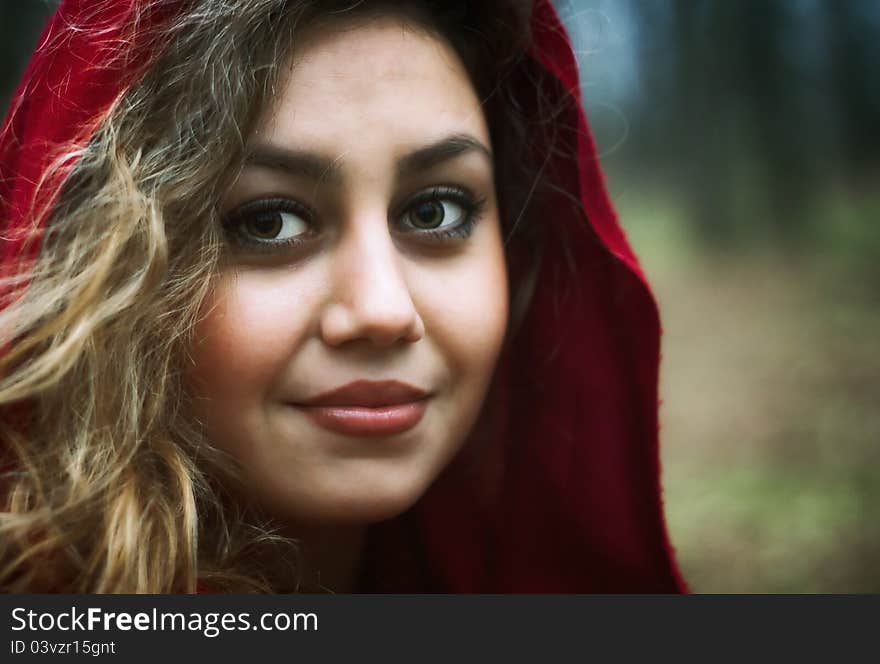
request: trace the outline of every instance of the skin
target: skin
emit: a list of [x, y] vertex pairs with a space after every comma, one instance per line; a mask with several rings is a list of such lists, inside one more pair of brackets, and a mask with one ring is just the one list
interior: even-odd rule
[[[270, 510], [310, 545], [306, 547], [326, 567], [323, 579], [336, 577], [337, 590], [349, 585], [356, 567], [363, 526], [395, 516], [414, 504], [462, 446], [480, 412], [502, 345], [508, 317], [508, 286], [493, 179], [489, 132], [478, 99], [460, 59], [445, 41], [399, 19], [380, 19], [312, 31], [298, 46], [273, 108], [268, 109], [249, 145], [254, 152], [304, 151], [324, 161], [320, 173], [290, 172], [274, 157], [247, 164], [222, 204], [228, 214], [257, 199], [289, 198], [311, 208], [311, 215], [287, 216], [282, 236], [308, 237], [301, 245], [259, 252], [242, 245], [230, 233], [229, 252], [196, 332], [189, 381], [210, 440], [241, 463], [249, 497]], [[425, 416], [417, 426], [401, 434], [376, 438], [350, 436], [321, 429], [290, 405], [360, 378], [401, 380], [431, 393]], [[484, 204], [470, 237], [428, 242], [406, 214], [411, 197], [437, 186], [461, 189]], [[479, 146], [425, 167], [401, 162], [407, 155], [453, 136]], [[453, 199], [444, 205], [445, 225], [462, 216], [462, 207]], [[332, 554], [334, 546], [345, 548], [346, 555]]]

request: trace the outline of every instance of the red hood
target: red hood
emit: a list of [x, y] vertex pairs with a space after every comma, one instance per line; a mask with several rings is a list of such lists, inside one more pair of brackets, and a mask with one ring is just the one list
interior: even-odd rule
[[[409, 513], [370, 529], [364, 580], [370, 590], [400, 592], [677, 592], [685, 589], [673, 559], [663, 519], [658, 448], [658, 380], [660, 325], [655, 301], [608, 198], [591, 134], [581, 105], [576, 62], [569, 38], [549, 0], [537, 0], [533, 13], [534, 42], [531, 57], [558, 80], [548, 93], [570, 102], [554, 120], [567, 150], [551, 151], [546, 172], [561, 193], [544, 198], [539, 222], [549, 226], [535, 294], [522, 326], [500, 359], [487, 413], [465, 451]], [[36, 184], [52, 159], [51, 146], [88, 141], [117, 98], [137, 76], [147, 57], [112, 58], [115, 46], [130, 40], [128, 17], [136, 0], [96, 4], [88, 0], [66, 0], [44, 33], [0, 133], [0, 220], [4, 220], [3, 269], [9, 271], [13, 257], [38, 252], [36, 244], [27, 249], [15, 233], [29, 228], [32, 205], [51, 205], [72, 163], [38, 189]], [[68, 28], [72, 19], [106, 24], [105, 42], [97, 43]], [[160, 24], [163, 16], [153, 15], [139, 25]], [[570, 204], [572, 195], [582, 202], [583, 212]]]

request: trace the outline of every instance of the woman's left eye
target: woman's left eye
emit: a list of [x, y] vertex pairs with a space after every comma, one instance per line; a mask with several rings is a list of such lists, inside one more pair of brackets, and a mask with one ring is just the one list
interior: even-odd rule
[[414, 228], [424, 230], [434, 230], [440, 228], [453, 227], [460, 223], [466, 216], [466, 212], [462, 206], [452, 201], [438, 199], [418, 202], [406, 212], [405, 218]]
[[407, 232], [430, 239], [439, 239], [469, 236], [486, 202], [476, 199], [461, 189], [441, 187], [426, 192], [418, 196], [405, 207], [400, 219]]

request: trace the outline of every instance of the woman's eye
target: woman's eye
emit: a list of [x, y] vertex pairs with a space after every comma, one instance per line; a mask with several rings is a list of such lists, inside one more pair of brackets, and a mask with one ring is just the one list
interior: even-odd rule
[[406, 206], [398, 219], [405, 232], [420, 239], [440, 242], [469, 237], [485, 208], [486, 200], [476, 198], [466, 190], [443, 186], [421, 193]]
[[458, 226], [467, 217], [467, 212], [462, 205], [450, 200], [438, 199], [433, 199], [415, 203], [405, 214], [406, 221], [414, 228], [425, 230], [433, 230]]
[[267, 199], [246, 204], [233, 211], [226, 219], [224, 224], [232, 240], [237, 244], [257, 248], [270, 248], [274, 246], [296, 244], [302, 241], [309, 233], [311, 229], [310, 215], [297, 204], [292, 201], [280, 199]]
[[265, 240], [288, 240], [308, 230], [308, 224], [296, 214], [279, 210], [255, 214], [246, 219], [243, 224], [244, 229], [253, 237]]

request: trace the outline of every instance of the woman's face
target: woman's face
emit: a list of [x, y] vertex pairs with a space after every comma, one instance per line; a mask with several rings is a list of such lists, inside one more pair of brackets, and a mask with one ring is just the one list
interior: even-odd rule
[[[254, 499], [293, 524], [367, 523], [391, 517], [411, 506], [457, 452], [478, 416], [503, 341], [507, 320], [507, 286], [487, 124], [465, 69], [448, 43], [400, 21], [388, 19], [311, 32], [295, 52], [290, 72], [251, 140], [245, 167], [223, 203], [230, 253], [196, 332], [190, 386], [211, 440], [239, 460]], [[316, 405], [313, 400], [354, 382], [354, 388]]]

